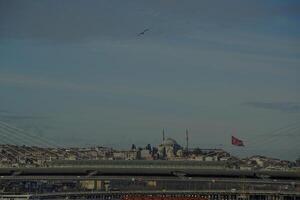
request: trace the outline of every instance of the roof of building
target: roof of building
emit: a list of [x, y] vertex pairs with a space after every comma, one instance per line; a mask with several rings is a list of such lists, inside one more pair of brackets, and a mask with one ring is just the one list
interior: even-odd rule
[[166, 146], [171, 146], [178, 145], [178, 143], [176, 142], [177, 141], [171, 138], [167, 138], [164, 142], [163, 144]]

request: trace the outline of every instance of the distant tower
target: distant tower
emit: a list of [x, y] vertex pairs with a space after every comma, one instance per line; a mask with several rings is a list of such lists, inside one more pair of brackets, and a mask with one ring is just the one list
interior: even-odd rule
[[165, 131], [163, 128], [162, 132], [163, 140], [162, 146], [163, 144], [163, 155], [162, 156], [164, 160], [166, 158], [166, 154], [165, 141]]
[[189, 140], [188, 129], [186, 129], [186, 147], [187, 155], [189, 155]]

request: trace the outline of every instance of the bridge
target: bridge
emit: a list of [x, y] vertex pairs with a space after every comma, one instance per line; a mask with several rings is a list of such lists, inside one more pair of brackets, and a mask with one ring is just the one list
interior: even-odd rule
[[62, 175], [69, 176], [85, 176], [108, 175], [117, 175], [121, 176], [132, 175], [136, 176], [140, 175], [155, 176], [178, 176], [201, 177], [228, 177], [237, 178], [241, 177], [254, 178], [265, 178], [263, 177], [278, 179], [300, 179], [300, 172], [295, 170], [278, 171], [270, 170], [242, 170], [231, 167], [232, 163], [228, 162], [213, 162], [191, 161], [156, 161], [136, 160], [132, 161], [120, 160], [91, 160], [87, 161], [59, 161], [49, 162], [47, 167], [20, 167], [16, 168], [12, 167], [8, 168], [0, 168], [0, 176], [21, 176], [58, 176]]
[[136, 199], [147, 199], [147, 197], [162, 197], [159, 199], [164, 199], [164, 197], [168, 197], [165, 199], [171, 199], [175, 197], [192, 197], [196, 199], [219, 200], [266, 200], [270, 199], [275, 200], [300, 200], [300, 192], [294, 193], [290, 192], [270, 191], [242, 191], [220, 190], [211, 190], [195, 191], [177, 190], [175, 191], [130, 191], [122, 192], [118, 191], [106, 192], [97, 191], [91, 192], [71, 192], [49, 193], [40, 194], [22, 195], [0, 195], [0, 199], [131, 199], [127, 197], [141, 197]]
[[[100, 167], [92, 169], [97, 170], [97, 173], [89, 168], [81, 167], [78, 169], [69, 171], [70, 167], [65, 167], [57, 168], [27, 169], [15, 169], [14, 173], [9, 174], [6, 172], [13, 169], [0, 169], [5, 171], [0, 177], [0, 188], [3, 189], [0, 196], [3, 199], [10, 199], [23, 197], [27, 199], [62, 199], [66, 198], [75, 199], [123, 199], [129, 196], [140, 196], [147, 197], [160, 196], [172, 197], [176, 196], [187, 197], [194, 196], [212, 200], [239, 200], [243, 195], [246, 199], [273, 200], [300, 200], [300, 180], [297, 174], [289, 173], [284, 175], [281, 173], [277, 174], [274, 172], [268, 174], [272, 176], [254, 176], [253, 172], [245, 174], [241, 170], [231, 174], [225, 170], [219, 171], [213, 175], [213, 171], [208, 171], [212, 173], [204, 173], [204, 171], [197, 171], [197, 174], [177, 173], [169, 173], [173, 170], [153, 174], [147, 173], [142, 176], [143, 170], [136, 173], [124, 171], [111, 175], [117, 170], [110, 171], [110, 168], [106, 168], [107, 172]], [[18, 174], [16, 170], [20, 170]]]
[[119, 199], [129, 195], [157, 196], [162, 195], [173, 196], [171, 195], [187, 196], [194, 195], [211, 199], [237, 200], [240, 195], [246, 195], [248, 199], [270, 199], [274, 200], [289, 199], [294, 200], [299, 199], [300, 185], [300, 175], [299, 171], [280, 171], [258, 170], [242, 170], [232, 167], [230, 162], [200, 162], [178, 161], [126, 161], [94, 160], [92, 161], [57, 161], [48, 163], [48, 167], [0, 168], [0, 187], [2, 190], [1, 194], [3, 198], [7, 195], [20, 194], [20, 195], [29, 194], [28, 198], [37, 199], [46, 199], [77, 198], [81, 199], [94, 198], [99, 199], [112, 198]]

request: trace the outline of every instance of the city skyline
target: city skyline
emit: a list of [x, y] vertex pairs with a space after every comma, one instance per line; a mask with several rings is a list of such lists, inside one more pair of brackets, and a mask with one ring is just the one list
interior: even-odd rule
[[[133, 144], [158, 144], [161, 140], [161, 130], [166, 127], [166, 137], [171, 137], [184, 145], [186, 128], [190, 129], [190, 146], [213, 148], [222, 145], [227, 151], [240, 156], [260, 154], [292, 160], [299, 156], [300, 106], [300, 25], [300, 3], [294, 0], [280, 1], [275, 0], [263, 1], [238, 1], [232, 0], [224, 2], [191, 0], [186, 3], [179, 1], [145, 1], [141, 0], [121, 1], [114, 0], [108, 1], [36, 1], [0, 0], [0, 120], [12, 125], [54, 141], [61, 145], [111, 145], [126, 148]], [[230, 135], [235, 135], [245, 141], [245, 148], [230, 146]]]

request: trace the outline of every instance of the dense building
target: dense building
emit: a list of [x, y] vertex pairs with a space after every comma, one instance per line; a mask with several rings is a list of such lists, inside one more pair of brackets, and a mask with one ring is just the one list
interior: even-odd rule
[[296, 166], [299, 167], [300, 167], [300, 156], [296, 161]]
[[188, 152], [172, 138], [168, 138], [156, 147], [149, 144], [143, 148], [137, 147], [134, 145], [128, 150], [116, 150], [111, 148], [101, 147], [77, 148], [47, 148], [23, 146], [11, 145], [0, 145], [0, 167], [47, 167], [51, 161], [84, 161], [89, 160], [93, 161], [110, 160], [180, 160], [187, 160], [195, 162], [197, 161], [208, 162], [227, 162], [234, 163], [235, 167], [246, 170], [256, 169], [279, 170], [295, 169], [295, 165], [299, 167], [300, 163], [299, 158], [296, 162], [292, 162], [258, 155], [242, 159], [240, 159], [231, 155], [227, 152], [221, 149], [204, 149], [196, 148], [194, 149], [190, 148]]
[[179, 150], [182, 151], [183, 149], [175, 140], [171, 138], [167, 138], [167, 139], [163, 141], [163, 143], [158, 146], [159, 158], [166, 159], [174, 159], [176, 156], [181, 155], [183, 154], [181, 153], [176, 154]]

